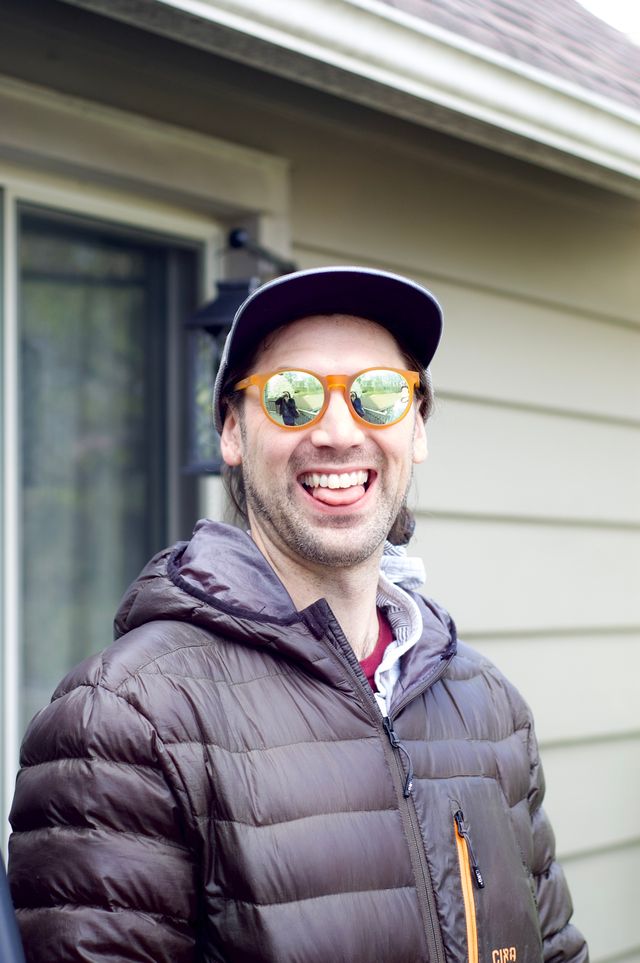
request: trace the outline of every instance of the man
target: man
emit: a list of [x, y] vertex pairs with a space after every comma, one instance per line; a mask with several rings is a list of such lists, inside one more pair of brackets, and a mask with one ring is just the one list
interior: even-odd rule
[[288, 426], [292, 426], [296, 425], [299, 414], [296, 405], [295, 400], [291, 398], [289, 392], [285, 391], [283, 395], [275, 400], [275, 405], [277, 410], [282, 424]]
[[[191, 540], [157, 555], [126, 594], [116, 619], [117, 642], [70, 674], [26, 733], [13, 813], [11, 882], [29, 960], [248, 961], [279, 963], [532, 963], [588, 960], [584, 940], [570, 924], [571, 902], [553, 852], [553, 836], [540, 807], [543, 782], [529, 711], [519, 696], [490, 663], [457, 641], [453, 621], [438, 606], [415, 593], [421, 567], [384, 540], [405, 541], [412, 524], [404, 505], [414, 465], [427, 457], [425, 419], [432, 401], [428, 368], [441, 334], [441, 310], [428, 291], [399, 276], [360, 268], [329, 268], [290, 274], [259, 289], [240, 307], [226, 346], [215, 388], [214, 411], [236, 504], [246, 511], [249, 532], [208, 521], [199, 523]], [[269, 401], [284, 384], [307, 422], [287, 426]], [[352, 402], [352, 391], [363, 401], [361, 413]]]

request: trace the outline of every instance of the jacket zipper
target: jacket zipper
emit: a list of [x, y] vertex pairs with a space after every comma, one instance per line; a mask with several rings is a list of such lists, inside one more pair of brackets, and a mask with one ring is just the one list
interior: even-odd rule
[[[414, 844], [409, 850], [416, 883], [416, 889], [429, 950], [429, 963], [445, 963], [444, 948], [437, 918], [433, 885], [424, 850], [424, 844], [414, 801], [412, 797], [413, 783], [413, 771], [408, 754], [398, 739], [390, 719], [385, 717], [383, 724], [393, 751], [396, 771], [402, 788], [403, 801], [406, 801], [406, 806], [400, 809], [407, 838], [412, 839]], [[409, 773], [405, 776], [401, 755], [403, 751], [409, 760]]]
[[408, 798], [411, 794], [413, 790], [413, 779], [414, 773], [411, 758], [408, 752], [404, 746], [400, 741], [393, 727], [393, 724], [389, 717], [383, 717], [383, 726], [392, 747], [404, 755], [407, 763], [407, 773], [403, 788], [403, 797]]
[[[398, 739], [393, 728], [393, 719], [405, 706], [429, 687], [443, 674], [450, 660], [444, 660], [438, 668], [428, 679], [397, 707], [393, 718], [387, 716], [386, 721], [398, 744], [393, 744], [389, 731], [383, 720], [369, 684], [363, 676], [353, 650], [344, 636], [344, 646], [338, 633], [332, 628], [326, 627], [336, 641], [334, 650], [356, 681], [356, 692], [361, 695], [364, 703], [379, 730], [381, 720], [384, 737], [385, 754], [391, 754], [395, 763], [389, 769], [398, 778], [394, 780], [402, 802], [400, 811], [407, 839], [413, 838], [414, 846], [410, 848], [410, 857], [416, 883], [416, 890], [429, 951], [429, 963], [446, 963], [443, 941], [437, 919], [434, 891], [414, 801], [412, 797], [413, 773], [409, 755]], [[405, 774], [400, 756], [403, 751], [409, 762], [409, 772]]]
[[478, 889], [484, 888], [485, 883], [477, 863], [471, 842], [468, 828], [465, 824], [463, 811], [459, 809], [454, 813], [454, 834], [461, 875], [463, 900], [465, 913], [468, 953], [468, 963], [478, 963], [478, 944], [476, 910], [472, 879]]
[[[425, 847], [412, 794], [413, 786], [413, 770], [409, 754], [398, 738], [392, 722], [408, 704], [419, 696], [443, 675], [450, 659], [442, 661], [435, 671], [410, 693], [410, 697], [403, 700], [396, 706], [393, 715], [386, 717], [383, 724], [393, 750], [397, 769], [402, 781], [403, 797], [406, 801], [406, 811], [402, 813], [408, 837], [413, 836], [414, 844], [411, 854], [418, 896], [423, 918], [429, 951], [429, 963], [445, 963], [445, 954], [441, 931], [437, 919], [437, 913], [433, 883], [426, 859]], [[401, 753], [405, 754], [408, 761], [408, 771], [406, 777], [402, 765]]]

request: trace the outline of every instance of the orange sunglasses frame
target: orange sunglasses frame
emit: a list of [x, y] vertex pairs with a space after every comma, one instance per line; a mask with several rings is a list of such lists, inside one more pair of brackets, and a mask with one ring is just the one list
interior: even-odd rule
[[[243, 390], [255, 385], [259, 388], [261, 406], [266, 416], [273, 424], [288, 431], [297, 431], [311, 427], [321, 420], [329, 404], [329, 390], [342, 389], [351, 414], [354, 419], [368, 428], [383, 429], [398, 424], [407, 414], [411, 408], [415, 389], [419, 384], [419, 372], [380, 366], [373, 366], [361, 370], [352, 375], [340, 374], [329, 374], [324, 376], [308, 369], [284, 367], [267, 373], [255, 373], [235, 383], [234, 390]], [[324, 387], [324, 402], [318, 414], [311, 420], [302, 425], [286, 425], [278, 423], [267, 410], [264, 399], [264, 388], [269, 379], [286, 371], [298, 371], [316, 378]], [[385, 424], [372, 424], [361, 417], [354, 408], [350, 396], [350, 390], [355, 380], [366, 372], [380, 370], [390, 371], [404, 376], [409, 388], [409, 401], [406, 409], [399, 418]]]

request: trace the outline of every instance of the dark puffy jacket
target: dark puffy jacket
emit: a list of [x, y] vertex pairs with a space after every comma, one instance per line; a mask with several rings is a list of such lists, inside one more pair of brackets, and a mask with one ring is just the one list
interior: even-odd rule
[[553, 835], [540, 807], [544, 787], [530, 715], [520, 696], [488, 661], [456, 641], [452, 623], [440, 609], [422, 600], [424, 637], [404, 657], [388, 720], [384, 720], [340, 627], [324, 599], [297, 613], [283, 586], [246, 534], [208, 521], [197, 527], [193, 540], [155, 557], [126, 595], [115, 624], [120, 638], [102, 654], [86, 660], [57, 688], [52, 703], [35, 717], [25, 738], [12, 817], [10, 877], [28, 961], [216, 961], [290, 963], [532, 963], [588, 960], [581, 935], [569, 923], [571, 902], [554, 854]]

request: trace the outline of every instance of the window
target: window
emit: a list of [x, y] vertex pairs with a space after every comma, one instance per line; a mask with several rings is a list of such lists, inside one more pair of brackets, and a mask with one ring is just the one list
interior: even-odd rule
[[72, 665], [108, 643], [113, 614], [124, 589], [151, 556], [170, 540], [188, 535], [197, 512], [191, 479], [181, 474], [184, 410], [181, 380], [184, 358], [179, 332], [182, 320], [193, 311], [197, 300], [198, 250], [145, 235], [24, 206], [19, 209], [19, 295], [21, 418], [22, 646], [22, 725], [48, 700], [57, 682]]

